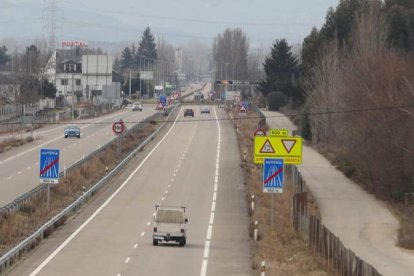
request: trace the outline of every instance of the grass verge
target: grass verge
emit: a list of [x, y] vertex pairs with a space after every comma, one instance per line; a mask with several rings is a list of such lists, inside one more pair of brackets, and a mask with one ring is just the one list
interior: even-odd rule
[[[46, 200], [46, 191], [35, 196], [28, 202], [21, 206], [20, 210], [12, 213], [0, 214], [0, 255], [2, 255], [38, 229], [42, 225], [79, 197], [85, 189], [89, 189], [106, 174], [106, 167], [111, 170], [126, 156], [141, 143], [152, 133], [157, 129], [159, 123], [152, 121], [145, 124], [142, 128], [125, 135], [122, 139], [122, 153], [118, 153], [116, 142], [114, 142], [105, 150], [97, 154], [90, 160], [78, 168], [70, 172], [61, 180], [59, 184], [51, 187], [49, 209], [47, 209]], [[68, 219], [64, 217], [53, 225], [45, 234], [46, 238], [57, 227], [63, 224]]]
[[[335, 273], [329, 270], [322, 259], [313, 255], [307, 244], [295, 230], [293, 227], [290, 219], [291, 215], [291, 206], [293, 195], [292, 186], [287, 184], [282, 194], [277, 194], [273, 195], [273, 215], [271, 218], [272, 210], [272, 195], [263, 193], [261, 188], [262, 174], [262, 169], [260, 165], [253, 164], [253, 134], [257, 127], [260, 120], [255, 113], [250, 113], [240, 118], [236, 108], [231, 110], [238, 133], [239, 146], [242, 158], [246, 157], [245, 161], [242, 159], [242, 167], [244, 171], [244, 178], [247, 204], [250, 221], [249, 232], [253, 239], [254, 221], [258, 221], [258, 241], [252, 240], [252, 248], [253, 254], [252, 267], [259, 275], [261, 262], [265, 259], [266, 265], [266, 274], [273, 275], [335, 275]], [[314, 200], [310, 197], [308, 202], [311, 203], [310, 212], [317, 215], [318, 211]], [[251, 210], [251, 196], [255, 195], [255, 209], [253, 213]]]
[[31, 142], [34, 141], [33, 137], [29, 136], [31, 137], [28, 137], [21, 139], [12, 138], [4, 140], [5, 141], [0, 141], [0, 153], [4, 152], [13, 148], [14, 147], [18, 147]]

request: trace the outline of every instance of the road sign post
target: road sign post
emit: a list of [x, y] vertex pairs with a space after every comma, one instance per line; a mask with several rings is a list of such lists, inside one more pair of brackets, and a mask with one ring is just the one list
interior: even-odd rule
[[117, 135], [119, 135], [118, 139], [117, 140], [117, 149], [118, 153], [121, 153], [121, 142], [122, 136], [120, 136], [124, 131], [126, 127], [125, 126], [124, 122], [121, 120], [119, 121], [114, 123], [112, 127], [113, 132]]
[[297, 136], [291, 137], [284, 137], [280, 136], [276, 137], [265, 136], [267, 137], [259, 136], [254, 136], [254, 163], [259, 164], [263, 164], [265, 158], [283, 158], [285, 164], [302, 164], [302, 138]]
[[40, 151], [39, 174], [41, 183], [45, 183], [48, 187], [47, 192], [47, 208], [49, 208], [50, 196], [50, 184], [58, 184], [59, 180], [59, 163], [60, 149], [41, 149]]
[[283, 193], [284, 181], [284, 160], [279, 158], [265, 158], [263, 165], [263, 192], [268, 193], [272, 193], [271, 198], [271, 204], [270, 223], [271, 227], [273, 224], [274, 208], [274, 193]]

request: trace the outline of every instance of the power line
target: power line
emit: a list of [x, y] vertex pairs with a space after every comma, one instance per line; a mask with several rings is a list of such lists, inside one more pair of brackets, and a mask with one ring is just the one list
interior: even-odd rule
[[[89, 11], [105, 13], [112, 15], [115, 14], [125, 15], [129, 15], [135, 17], [139, 17], [166, 20], [184, 22], [198, 23], [209, 24], [232, 25], [240, 25], [263, 26], [278, 26], [282, 27], [291, 26], [306, 27], [315, 25], [314, 23], [306, 22], [289, 22], [285, 23], [267, 22], [238, 21], [209, 20], [192, 18], [180, 17], [168, 16], [164, 16], [152, 14], [147, 14], [134, 12], [126, 12], [118, 10], [114, 10], [106, 11], [102, 9], [98, 10], [96, 7], [85, 9], [85, 5], [82, 3], [82, 11], [89, 10]], [[72, 5], [72, 8], [80, 5], [71, 1], [65, 0], [64, 2]]]

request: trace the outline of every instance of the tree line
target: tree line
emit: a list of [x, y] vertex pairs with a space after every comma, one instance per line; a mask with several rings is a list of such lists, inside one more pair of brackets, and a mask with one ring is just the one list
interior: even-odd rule
[[380, 197], [388, 199], [402, 200], [407, 192], [414, 192], [414, 66], [414, 2], [403, 0], [342, 0], [337, 7], [328, 9], [325, 24], [319, 29], [313, 28], [309, 35], [304, 39], [300, 56], [295, 56], [285, 39], [276, 40], [264, 64], [266, 76], [260, 86], [261, 93], [267, 98], [268, 107], [277, 109], [285, 105], [301, 114], [295, 118], [300, 125], [302, 136], [330, 154], [335, 164], [349, 176], [363, 184], [365, 188]]
[[51, 54], [50, 52], [41, 52], [36, 45], [32, 44], [26, 47], [24, 53], [8, 53], [8, 49], [4, 45], [0, 47], [0, 71], [10, 71], [15, 74], [12, 76], [1, 76], [0, 83], [8, 84], [13, 83], [20, 85], [20, 93], [16, 97], [16, 103], [33, 103], [37, 101], [42, 97], [46, 98], [55, 98], [56, 94], [56, 89], [54, 84], [49, 82], [42, 70]]

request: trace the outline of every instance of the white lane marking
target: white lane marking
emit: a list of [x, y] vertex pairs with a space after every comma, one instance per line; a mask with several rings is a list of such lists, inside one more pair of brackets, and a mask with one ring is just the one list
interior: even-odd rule
[[20, 171], [18, 171], [18, 174], [22, 174], [22, 172]]
[[175, 171], [177, 174], [178, 170], [178, 169], [176, 169]]
[[156, 214], [156, 213], [155, 211], [153, 214], [153, 218]]
[[165, 194], [168, 194], [168, 190], [167, 191], [166, 189]]
[[126, 264], [128, 264], [130, 260], [130, 257], [127, 257], [125, 261]]
[[143, 160], [138, 166], [128, 177], [121, 185], [102, 205], [74, 232], [54, 251], [28, 276], [35, 276], [59, 253], [95, 218], [113, 199], [126, 185], [132, 178], [141, 168], [150, 157], [153, 153], [166, 138], [175, 126], [181, 112], [183, 108], [181, 108], [173, 124], [164, 136], [154, 147]]
[[118, 272], [117, 276], [121, 276], [120, 272], [119, 274]]
[[206, 240], [203, 254], [203, 258], [209, 259], [208, 258], [209, 254], [210, 242], [211, 241], [207, 241]]
[[148, 221], [146, 225], [149, 226], [150, 224], [150, 220], [149, 223]]
[[181, 160], [179, 164], [178, 163], [178, 168], [182, 167], [181, 166]]
[[145, 232], [142, 232], [141, 235], [142, 238], [145, 234]]
[[206, 236], [207, 240], [211, 240], [212, 234], [212, 225], [209, 225], [208, 227], [207, 234], [207, 238]]
[[209, 252], [210, 246], [210, 242], [212, 235], [212, 231], [214, 220], [215, 213], [216, 201], [218, 186], [219, 164], [220, 158], [221, 136], [221, 129], [215, 108], [214, 107], [214, 112], [218, 129], [218, 138], [216, 163], [216, 167], [214, 183], [214, 190], [211, 210], [209, 222], [205, 244], [202, 263], [200, 274], [200, 276], [206, 276], [207, 272]]
[[215, 213], [213, 212], [211, 212], [209, 222], [209, 223], [211, 226], [214, 222]]
[[169, 183], [168, 188], [171, 188], [171, 184], [170, 185]]
[[173, 177], [176, 177], [176, 173], [175, 174], [174, 172]]
[[11, 177], [10, 175], [7, 179], [9, 180], [13, 178]]
[[137, 249], [138, 245], [137, 243], [136, 243], [133, 248], [136, 249]]
[[174, 178], [171, 178], [171, 182], [174, 182]]
[[207, 270], [207, 265], [208, 261], [207, 259], [203, 259], [201, 271], [200, 275], [204, 276], [205, 274], [206, 276]]
[[161, 201], [164, 201], [165, 199], [165, 197], [163, 197], [162, 196]]

